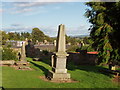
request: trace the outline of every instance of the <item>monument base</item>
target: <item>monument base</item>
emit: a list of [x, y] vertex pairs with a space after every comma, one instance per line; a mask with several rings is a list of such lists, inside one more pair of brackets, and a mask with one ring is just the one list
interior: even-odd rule
[[51, 80], [59, 81], [62, 80], [70, 80], [70, 74], [68, 73], [54, 73], [53, 71], [49, 71], [47, 78]]
[[26, 61], [18, 61], [17, 60], [16, 65], [27, 65], [30, 64]]

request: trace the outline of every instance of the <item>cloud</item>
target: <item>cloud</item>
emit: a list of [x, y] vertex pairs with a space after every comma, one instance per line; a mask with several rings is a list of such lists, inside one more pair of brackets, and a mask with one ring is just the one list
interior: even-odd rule
[[3, 2], [87, 2], [92, 0], [0, 0]]
[[[47, 2], [13, 2], [11, 3], [4, 3], [4, 7], [3, 7], [6, 11], [7, 13], [14, 14], [28, 15], [32, 15], [40, 13], [46, 13], [47, 11], [47, 10], [44, 6], [49, 4], [53, 4], [50, 2], [45, 3]], [[9, 7], [10, 8], [7, 7], [8, 5]], [[57, 6], [56, 9], [58, 8]]]
[[[48, 3], [45, 2], [20, 2], [18, 3], [18, 2], [14, 3], [14, 6], [16, 6], [16, 7], [20, 7], [20, 8], [27, 8], [27, 7], [39, 7], [48, 4]], [[50, 3], [50, 2], [49, 3]]]
[[98, 2], [119, 2], [120, 0], [1, 0], [1, 2], [91, 2], [89, 1]]
[[57, 33], [58, 29], [57, 31], [58, 27], [54, 26], [39, 26], [40, 30], [41, 30], [47, 35], [53, 37], [57, 36]]
[[88, 30], [89, 26], [87, 25], [81, 25], [77, 27], [66, 27], [66, 33], [68, 36], [81, 35], [89, 35], [89, 31]]
[[[62, 2], [67, 2], [78, 1], [80, 0], [22, 0], [24, 1], [20, 0], [14, 0], [15, 1], [11, 3], [9, 2], [10, 7], [6, 9], [6, 13], [7, 12], [11, 14], [17, 14], [28, 15], [32, 15], [40, 13], [46, 13], [47, 11], [44, 7], [45, 5], [57, 3]], [[55, 8], [50, 8], [56, 10], [61, 9], [61, 7], [57, 6], [53, 7]], [[13, 0], [8, 0], [8, 1], [12, 1]], [[4, 7], [5, 9], [5, 6]]]
[[33, 27], [31, 26], [28, 27], [21, 24], [11, 24], [11, 26], [9, 27], [3, 27], [2, 31], [3, 30], [4, 30], [8, 32], [31, 32], [31, 31]]
[[0, 13], [2, 13], [4, 11], [1, 7], [0, 9]]
[[11, 24], [12, 27], [18, 27], [22, 26], [22, 24]]
[[[44, 34], [52, 37], [56, 37], [58, 33], [58, 26], [43, 26], [43, 25], [35, 27], [33, 26], [27, 26], [20, 24], [12, 24], [10, 25], [12, 26], [1, 29], [4, 30], [8, 32], [30, 32], [31, 33], [33, 28], [39, 28], [42, 32], [43, 30]], [[89, 26], [83, 25], [81, 25], [77, 27], [65, 27], [66, 33], [68, 36], [84, 35], [89, 35], [89, 31], [88, 30]]]
[[31, 8], [23, 8], [25, 9], [14, 10], [16, 11], [12, 12], [14, 14], [21, 13], [35, 11]]

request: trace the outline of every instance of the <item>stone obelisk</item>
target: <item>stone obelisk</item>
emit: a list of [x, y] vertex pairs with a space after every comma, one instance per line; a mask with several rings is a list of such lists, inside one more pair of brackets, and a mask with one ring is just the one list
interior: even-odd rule
[[66, 61], [68, 54], [66, 52], [66, 46], [65, 31], [65, 26], [62, 24], [60, 25], [59, 26], [57, 39], [56, 52], [52, 57], [52, 71], [49, 71], [48, 77], [52, 80], [69, 80], [70, 79], [70, 75], [71, 74], [67, 73], [66, 65]]
[[26, 57], [25, 50], [25, 44], [26, 46], [25, 42], [22, 42], [21, 52], [21, 56], [20, 61], [26, 61]]

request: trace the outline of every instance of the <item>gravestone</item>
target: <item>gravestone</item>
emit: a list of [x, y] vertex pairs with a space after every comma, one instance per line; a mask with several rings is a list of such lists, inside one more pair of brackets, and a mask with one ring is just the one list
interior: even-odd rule
[[52, 54], [52, 71], [49, 71], [48, 76], [49, 79], [52, 80], [70, 80], [70, 75], [71, 74], [67, 73], [66, 65], [66, 61], [68, 54], [66, 52], [66, 46], [65, 31], [65, 27], [62, 23], [61, 25], [59, 25], [58, 35], [57, 38], [56, 53], [55, 52], [53, 56]]
[[69, 45], [71, 45], [70, 41], [68, 44]]
[[36, 41], [36, 45], [38, 45], [39, 41], [37, 39]]
[[25, 44], [26, 46], [25, 42], [22, 42], [21, 52], [21, 56], [20, 61], [26, 61], [25, 48]]
[[56, 40], [54, 40], [54, 46], [56, 46]]
[[45, 41], [42, 43], [47, 44], [47, 40], [43, 40]]
[[26, 45], [28, 45], [28, 38], [25, 39]]
[[22, 42], [21, 53], [20, 61], [16, 62], [17, 65], [27, 65], [29, 63], [26, 61], [26, 57], [25, 50], [26, 42]]

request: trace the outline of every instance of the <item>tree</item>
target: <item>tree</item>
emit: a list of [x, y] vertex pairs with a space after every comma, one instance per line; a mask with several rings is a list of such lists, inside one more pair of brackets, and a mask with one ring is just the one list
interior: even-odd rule
[[46, 40], [50, 41], [50, 37], [46, 36], [39, 28], [33, 28], [32, 32], [31, 36], [32, 34], [32, 39], [35, 44], [36, 40], [40, 41], [41, 42], [45, 40]]
[[119, 29], [120, 31], [119, 24], [120, 26], [120, 21], [119, 17], [120, 13], [120, 2], [89, 2], [85, 4], [90, 7], [92, 8], [90, 9], [88, 9], [85, 14], [87, 18], [88, 18], [90, 23], [92, 23], [91, 27], [89, 28], [90, 32], [90, 35], [94, 42], [92, 46], [97, 50], [98, 50], [99, 54], [99, 60], [101, 60], [101, 62], [109, 63], [107, 62], [111, 61], [115, 61], [120, 62], [120, 42], [118, 38], [119, 38], [120, 33]]
[[21, 37], [20, 35], [21, 38], [19, 39], [24, 40], [27, 38], [30, 39], [32, 38], [31, 33], [27, 32], [21, 32]]
[[7, 39], [8, 39], [8, 33], [7, 35], [5, 31], [0, 31], [0, 32], [2, 35], [2, 44], [5, 44]]
[[21, 36], [19, 35], [21, 34], [16, 32], [16, 36], [17, 40], [20, 40]]
[[18, 60], [17, 57], [17, 52], [13, 51], [12, 49], [3, 47], [2, 54], [2, 60]]
[[31, 39], [32, 37], [30, 33], [28, 32], [25, 33], [25, 38]]
[[11, 40], [14, 40], [15, 37], [15, 33], [11, 32], [8, 33], [9, 38], [7, 39]]
[[75, 37], [71, 37], [66, 35], [66, 43], [71, 43], [71, 45], [76, 45], [77, 42], [79, 42], [78, 39], [77, 41]]

